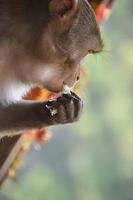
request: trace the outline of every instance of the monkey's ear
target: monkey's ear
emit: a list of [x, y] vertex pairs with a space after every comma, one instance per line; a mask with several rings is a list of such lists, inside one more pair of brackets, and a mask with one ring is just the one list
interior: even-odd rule
[[76, 12], [79, 6], [79, 0], [51, 0], [49, 4], [49, 11], [51, 15], [55, 16], [59, 16], [63, 17], [64, 15], [69, 16], [73, 16]]

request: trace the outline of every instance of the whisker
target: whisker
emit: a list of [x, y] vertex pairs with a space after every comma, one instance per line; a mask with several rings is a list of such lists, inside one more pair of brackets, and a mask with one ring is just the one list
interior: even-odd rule
[[100, 53], [104, 54], [103, 53], [111, 54], [111, 51], [109, 50], [103, 49]]

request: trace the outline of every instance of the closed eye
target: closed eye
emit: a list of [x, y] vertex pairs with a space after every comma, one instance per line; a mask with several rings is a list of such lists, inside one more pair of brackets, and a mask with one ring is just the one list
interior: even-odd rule
[[88, 53], [91, 54], [96, 54], [102, 52], [100, 51], [88, 50]]

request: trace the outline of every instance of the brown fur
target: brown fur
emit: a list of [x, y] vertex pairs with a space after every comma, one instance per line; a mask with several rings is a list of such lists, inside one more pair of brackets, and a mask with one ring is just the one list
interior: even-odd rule
[[[20, 118], [17, 122], [12, 121], [10, 115], [16, 116], [17, 108], [15, 102], [20, 102], [22, 96], [29, 87], [33, 84], [43, 85], [51, 91], [58, 92], [62, 91], [64, 83], [71, 87], [79, 79], [80, 73], [80, 62], [84, 56], [91, 52], [100, 52], [102, 49], [102, 41], [100, 35], [99, 29], [97, 25], [93, 11], [86, 0], [48, 0], [25, 0], [21, 1], [15, 0], [0, 0], [0, 93], [1, 107], [7, 103], [10, 108], [11, 102], [14, 102], [14, 108], [11, 109], [11, 114], [6, 107], [6, 112], [0, 113], [0, 131], [11, 129], [15, 130], [15, 123], [19, 130], [26, 128], [35, 128], [38, 126], [42, 126], [52, 124], [47, 122], [46, 121], [47, 116], [43, 116], [42, 122], [37, 113], [36, 115], [33, 110], [29, 109], [29, 112], [32, 112], [28, 119], [22, 119], [25, 117], [20, 111]], [[35, 119], [33, 119], [32, 114], [36, 116], [37, 123], [35, 123]], [[8, 128], [4, 124], [6, 120], [8, 124]], [[66, 119], [66, 123], [70, 122], [71, 119]], [[32, 107], [34, 106], [28, 103], [27, 108], [28, 111], [28, 105]], [[19, 119], [18, 117], [13, 119], [15, 120]], [[75, 118], [71, 122], [76, 120]], [[57, 123], [63, 123], [61, 121]], [[26, 125], [27, 123], [31, 125]]]

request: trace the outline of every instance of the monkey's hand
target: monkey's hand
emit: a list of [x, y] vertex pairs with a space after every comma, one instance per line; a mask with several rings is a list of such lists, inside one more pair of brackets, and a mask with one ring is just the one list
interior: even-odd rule
[[9, 132], [9, 135], [18, 133], [26, 130], [40, 128], [46, 127], [52, 125], [70, 123], [78, 120], [80, 116], [83, 106], [82, 100], [75, 94], [71, 92], [70, 94], [63, 94], [59, 96], [56, 100], [43, 102], [41, 101], [24, 101], [10, 104], [6, 106], [5, 107], [2, 103], [0, 106], [0, 133], [3, 135], [7, 135]]
[[83, 106], [83, 103], [81, 99], [75, 93], [71, 92], [70, 94], [61, 94], [57, 99], [52, 101], [48, 101], [45, 106], [46, 106], [47, 114], [47, 120], [49, 121], [48, 124], [50, 125], [61, 124], [70, 123], [74, 122], [78, 120], [81, 114]]

